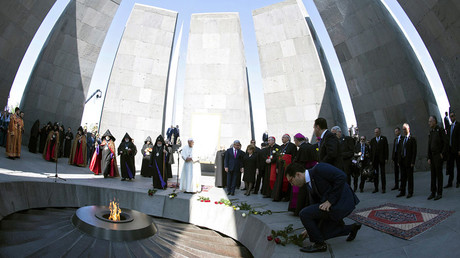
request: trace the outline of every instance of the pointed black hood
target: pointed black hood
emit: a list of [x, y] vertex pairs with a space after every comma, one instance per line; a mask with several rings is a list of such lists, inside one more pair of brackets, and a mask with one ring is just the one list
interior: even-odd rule
[[125, 133], [124, 137], [123, 138], [123, 142], [125, 138], [128, 138], [130, 142], [132, 142], [132, 138], [130, 137], [128, 133]]
[[147, 144], [148, 140], [151, 144], [153, 144], [150, 136], [148, 136], [144, 142], [144, 144]]
[[162, 135], [159, 135], [156, 139], [155, 144], [154, 142], [155, 146], [157, 142], [160, 141], [161, 141], [164, 146], [165, 144], [165, 143], [164, 139]]
[[107, 130], [102, 137], [102, 139], [105, 139], [106, 136], [109, 136], [112, 140], [113, 141], [115, 142], [115, 137], [113, 137], [113, 136], [110, 131], [111, 130]]

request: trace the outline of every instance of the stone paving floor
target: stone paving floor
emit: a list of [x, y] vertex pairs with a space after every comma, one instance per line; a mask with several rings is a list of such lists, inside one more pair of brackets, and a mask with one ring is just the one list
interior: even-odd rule
[[[400, 239], [365, 226], [360, 230], [354, 242], [346, 242], [344, 237], [327, 240], [329, 247], [328, 252], [315, 254], [306, 254], [299, 252], [299, 248], [295, 245], [281, 246], [276, 247], [273, 257], [411, 257], [459, 257], [455, 254], [457, 250], [460, 237], [460, 188], [453, 188], [445, 189], [442, 200], [435, 201], [426, 199], [430, 192], [430, 172], [418, 172], [414, 174], [415, 182], [414, 196], [410, 199], [402, 198], [396, 198], [397, 192], [389, 190], [394, 184], [388, 183], [386, 194], [378, 193], [372, 194], [373, 183], [366, 183], [364, 193], [356, 193], [361, 201], [357, 207], [358, 209], [375, 206], [389, 202], [397, 204], [435, 209], [451, 210], [456, 211], [449, 218], [410, 240]], [[4, 148], [0, 148], [0, 182], [15, 181], [47, 181], [54, 180], [46, 177], [55, 174], [55, 163], [47, 162], [38, 154], [31, 154], [24, 147], [21, 159], [11, 160], [4, 156]], [[123, 182], [118, 179], [105, 179], [100, 176], [94, 176], [88, 169], [67, 165], [67, 159], [61, 158], [57, 166], [60, 177], [68, 180], [60, 183], [71, 184], [80, 184], [99, 187], [105, 187], [119, 189], [127, 189], [138, 192], [146, 192], [151, 186], [151, 178], [142, 178], [139, 174], [133, 182]], [[288, 204], [283, 202], [274, 202], [259, 195], [244, 196], [242, 191], [238, 191], [230, 199], [236, 199], [240, 202], [247, 202], [253, 206], [274, 211], [286, 210]], [[302, 227], [299, 219], [290, 213], [280, 213], [269, 216], [263, 216], [262, 220], [275, 230], [284, 228], [287, 224], [294, 224], [294, 228]], [[213, 187], [210, 191], [196, 194], [210, 197], [213, 201], [222, 198], [228, 198], [222, 188]], [[214, 176], [201, 176], [201, 182], [205, 185], [214, 185]], [[172, 189], [157, 192], [165, 195], [171, 193]], [[386, 182], [393, 182], [393, 175], [389, 174]], [[173, 174], [177, 174], [177, 165], [173, 170]], [[353, 221], [346, 219], [345, 223], [352, 223]]]

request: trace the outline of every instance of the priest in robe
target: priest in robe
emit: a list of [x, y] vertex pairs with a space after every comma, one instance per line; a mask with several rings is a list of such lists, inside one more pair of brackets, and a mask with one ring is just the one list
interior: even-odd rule
[[118, 148], [118, 155], [120, 155], [120, 161], [121, 177], [122, 177], [121, 181], [125, 181], [126, 179], [131, 180], [135, 178], [135, 156], [137, 153], [137, 149], [128, 133], [125, 133], [123, 140], [120, 144]]
[[46, 143], [47, 137], [49, 133], [52, 129], [52, 125], [51, 122], [48, 122], [45, 126], [40, 129], [39, 149], [39, 153], [43, 153], [44, 152], [44, 148]]
[[55, 123], [52, 129], [49, 133], [46, 141], [43, 154], [43, 158], [48, 161], [55, 162], [57, 161], [59, 149], [60, 142], [59, 141], [59, 127], [57, 123]]
[[74, 137], [70, 127], [68, 127], [66, 134], [65, 132], [64, 145], [64, 157], [66, 157], [66, 158], [70, 156], [71, 149], [73, 142], [74, 141], [72, 141]]
[[180, 180], [180, 189], [188, 193], [195, 193], [201, 191], [201, 186], [200, 181], [201, 171], [200, 164], [198, 160], [194, 160], [193, 151], [194, 142], [192, 138], [190, 138], [187, 145], [183, 148], [181, 152], [181, 156], [184, 161], [183, 169], [182, 170]]
[[33, 125], [31, 129], [29, 141], [28, 148], [29, 148], [29, 152], [34, 153], [38, 152], [37, 151], [37, 145], [38, 139], [40, 135], [39, 133], [40, 129], [40, 124], [39, 120], [36, 120]]
[[69, 163], [70, 165], [74, 165], [82, 167], [86, 167], [87, 163], [86, 139], [86, 135], [83, 132], [83, 128], [80, 126], [75, 137], [72, 147], [69, 159]]
[[166, 170], [166, 174], [168, 179], [173, 177], [172, 174], [172, 164], [174, 164], [173, 147], [172, 143], [170, 142], [166, 142], [165, 144], [167, 152], [165, 159], [166, 164], [165, 166]]
[[152, 152], [150, 158], [150, 166], [153, 170], [153, 174], [152, 179], [154, 188], [161, 189], [166, 189], [167, 185], [166, 161], [166, 155], [169, 153], [165, 145], [164, 139], [162, 135], [159, 135], [156, 139], [155, 145], [153, 147]]
[[263, 181], [262, 188], [262, 193], [264, 196], [264, 198], [271, 198], [271, 192], [274, 186], [276, 180], [277, 168], [277, 163], [279, 154], [279, 145], [277, 145], [275, 141], [276, 141], [275, 137], [271, 136], [268, 139], [268, 147], [263, 150], [261, 158], [265, 161], [265, 165]]
[[90, 165], [90, 170], [96, 175], [103, 174], [104, 178], [111, 177], [119, 177], [119, 175], [116, 157], [116, 148], [114, 143], [115, 139], [109, 130], [107, 130], [102, 137], [102, 142], [96, 146], [96, 149], [93, 155]]
[[273, 201], [289, 201], [290, 197], [291, 188], [289, 183], [285, 175], [285, 169], [293, 160], [297, 152], [297, 148], [295, 144], [291, 142], [291, 138], [289, 134], [284, 134], [282, 137], [283, 144], [279, 147], [280, 153], [277, 165], [277, 169], [276, 180], [272, 190], [272, 195]]
[[20, 116], [20, 109], [16, 107], [15, 112], [14, 114], [10, 115], [10, 121], [8, 127], [7, 133], [6, 148], [6, 153], [7, 157], [12, 159], [19, 158], [20, 158], [22, 138], [22, 134], [24, 130], [24, 124], [22, 119]]
[[153, 169], [150, 165], [150, 162], [151, 154], [153, 150], [153, 144], [150, 136], [148, 136], [144, 142], [144, 144], [141, 150], [141, 152], [143, 156], [141, 170], [141, 176], [146, 177], [152, 177], [153, 175]]

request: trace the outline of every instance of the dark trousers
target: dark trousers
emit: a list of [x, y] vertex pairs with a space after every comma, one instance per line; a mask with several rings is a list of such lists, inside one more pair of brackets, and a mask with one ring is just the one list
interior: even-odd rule
[[350, 186], [351, 185], [352, 169], [352, 160], [350, 159], [345, 159], [347, 160], [343, 160], [343, 164], [344, 172], [346, 173], [347, 177], [347, 182]]
[[309, 234], [309, 238], [311, 242], [321, 243], [328, 239], [340, 236], [344, 236], [348, 235], [351, 231], [352, 225], [344, 225], [343, 221], [337, 221], [330, 219], [328, 212], [319, 209], [319, 204], [313, 204], [302, 209], [299, 215], [302, 223]]
[[401, 193], [405, 194], [406, 192], [406, 183], [407, 181], [408, 193], [409, 194], [413, 194], [414, 186], [414, 177], [413, 179], [414, 168], [410, 164], [406, 165], [404, 164], [406, 163], [403, 157], [401, 165], [401, 183], [400, 190], [401, 188]]
[[385, 166], [385, 162], [383, 161], [376, 161], [372, 163], [375, 170], [374, 179], [374, 185], [375, 189], [378, 189], [379, 183], [379, 172], [381, 176], [381, 182], [382, 180], [381, 187], [382, 185], [382, 190], [385, 190], [386, 185]]
[[400, 167], [398, 162], [396, 161], [394, 161], [394, 167], [395, 183], [395, 187], [398, 188], [399, 188], [400, 174]]
[[434, 194], [442, 195], [443, 185], [443, 175], [442, 173], [443, 161], [439, 153], [437, 154], [432, 154], [431, 165], [430, 164], [431, 170], [431, 193]]
[[448, 184], [451, 185], [452, 185], [454, 177], [454, 162], [455, 162], [457, 169], [457, 183], [460, 183], [459, 171], [460, 165], [460, 155], [459, 157], [458, 153], [454, 153], [450, 152], [448, 158], [446, 168], [446, 172], [449, 177], [448, 180]]
[[[237, 171], [236, 172], [236, 188], [238, 188], [239, 189], [241, 185], [241, 171], [239, 170]], [[245, 188], [247, 187], [245, 184]]]
[[263, 181], [264, 172], [263, 170], [259, 170], [259, 172], [256, 178], [256, 180], [254, 188], [254, 193], [258, 193], [260, 189], [261, 182]]
[[238, 174], [237, 171], [228, 171], [227, 174], [227, 190], [228, 194], [236, 192], [235, 191], [237, 178]]

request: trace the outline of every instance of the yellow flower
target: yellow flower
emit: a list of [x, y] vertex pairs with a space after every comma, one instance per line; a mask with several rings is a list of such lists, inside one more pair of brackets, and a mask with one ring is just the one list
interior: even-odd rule
[[316, 148], [316, 151], [319, 151], [319, 148]]

